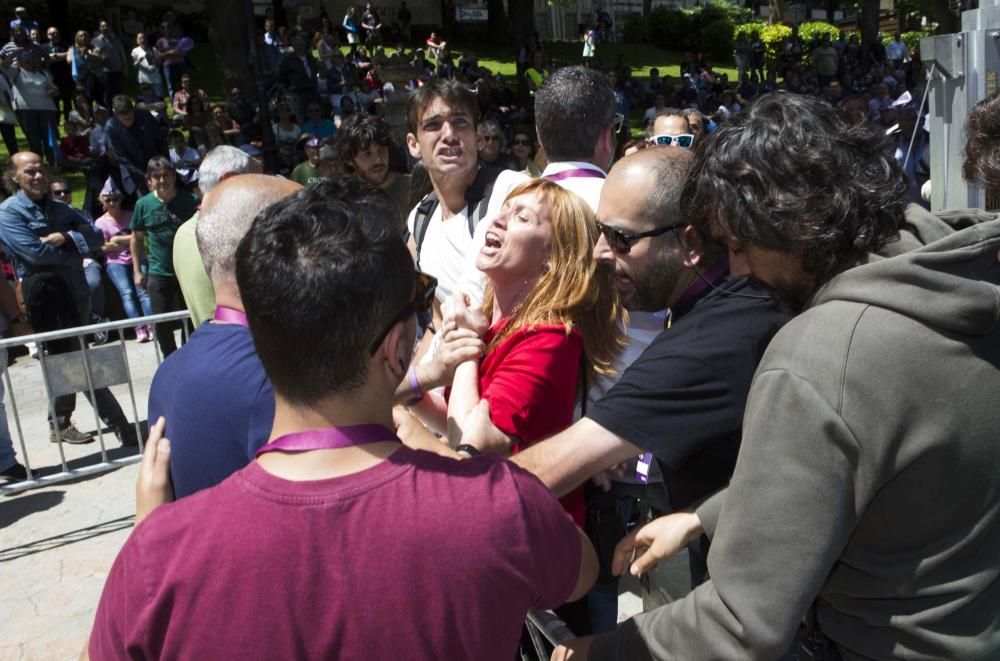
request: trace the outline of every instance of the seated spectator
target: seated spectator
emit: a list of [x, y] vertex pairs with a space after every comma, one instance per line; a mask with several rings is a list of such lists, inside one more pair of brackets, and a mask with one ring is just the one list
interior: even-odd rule
[[477, 127], [477, 144], [479, 160], [483, 164], [498, 170], [519, 170], [516, 159], [504, 151], [504, 141], [503, 130], [496, 121], [488, 119], [481, 122]]
[[208, 98], [204, 90], [193, 88], [191, 78], [189, 74], [185, 73], [180, 78], [181, 88], [175, 92], [172, 97], [172, 106], [174, 115], [184, 118], [189, 112], [188, 105], [193, 98], [198, 98], [206, 108], [209, 104]]
[[190, 188], [198, 182], [198, 168], [202, 159], [201, 155], [187, 144], [187, 140], [181, 131], [174, 129], [169, 132], [168, 139], [169, 147], [168, 154], [171, 164], [175, 170], [180, 181], [185, 188]]
[[[225, 106], [218, 104], [211, 107], [212, 120], [216, 126], [225, 144], [229, 144], [237, 147], [244, 142], [243, 136], [239, 124], [229, 116]], [[213, 148], [219, 145], [213, 145], [209, 148]]]
[[[254, 345], [275, 394], [274, 430], [256, 460], [213, 489], [154, 510], [131, 534], [109, 574], [88, 646], [93, 659], [134, 655], [165, 658], [231, 656], [262, 648], [276, 658], [395, 658], [403, 648], [412, 658], [481, 658], [508, 661], [517, 651], [523, 619], [529, 608], [550, 608], [583, 595], [594, 581], [597, 561], [591, 546], [537, 479], [492, 456], [460, 462], [402, 447], [391, 428], [393, 395], [406, 370], [415, 339], [415, 312], [425, 310], [431, 296], [394, 227], [385, 223], [391, 203], [384, 194], [354, 179], [320, 183], [272, 205], [256, 219], [236, 253], [237, 284]], [[380, 553], [356, 555], [335, 572], [330, 560], [359, 545]], [[204, 626], [217, 615], [222, 600], [235, 626]], [[152, 462], [161, 445], [162, 424], [147, 444]], [[160, 568], [154, 575], [132, 572], [136, 562]], [[281, 617], [260, 604], [282, 603]], [[185, 562], [171, 562], [180, 547]], [[385, 622], [392, 622], [393, 636], [385, 636]]]
[[188, 112], [183, 117], [183, 127], [188, 132], [190, 144], [203, 154], [210, 150], [209, 139], [207, 131], [208, 125], [212, 123], [212, 119], [207, 107], [199, 97], [193, 97], [189, 102], [187, 108]]
[[307, 109], [308, 120], [302, 124], [302, 133], [310, 134], [322, 141], [326, 141], [337, 134], [337, 128], [331, 119], [323, 116], [322, 107], [318, 102], [308, 104]]
[[155, 420], [162, 416], [167, 420], [166, 433], [171, 441], [171, 479], [175, 497], [179, 499], [213, 486], [251, 462], [257, 449], [266, 443], [272, 427], [274, 412], [274, 395], [245, 323], [244, 310], [235, 276], [235, 251], [254, 219], [264, 208], [301, 188], [287, 179], [256, 174], [237, 175], [219, 183], [206, 194], [196, 221], [197, 249], [211, 280], [215, 304], [206, 321], [198, 325], [189, 342], [165, 360], [155, 374], [149, 395], [149, 416]]
[[534, 159], [536, 151], [536, 146], [534, 136], [534, 131], [530, 131], [525, 130], [515, 132], [513, 137], [511, 149], [513, 156], [517, 159], [518, 169], [528, 174], [533, 177], [537, 177], [541, 176], [541, 168], [535, 163]]
[[257, 109], [252, 101], [244, 97], [241, 88], [234, 86], [230, 91], [230, 100], [227, 106], [227, 113], [240, 127], [244, 137], [248, 140], [253, 140], [262, 137], [257, 113]]
[[665, 97], [662, 93], [656, 95], [654, 98], [654, 104], [645, 111], [644, 116], [644, 126], [648, 127], [659, 112], [666, 108], [666, 101]]
[[[151, 192], [137, 201], [130, 226], [133, 232], [130, 247], [132, 257], [133, 275], [136, 285], [147, 289], [153, 314], [160, 314], [184, 309], [183, 300], [174, 269], [172, 256], [174, 236], [178, 228], [196, 212], [197, 200], [192, 194], [176, 187], [176, 172], [165, 157], [155, 157], [149, 161], [147, 169], [147, 184]], [[174, 334], [175, 324], [160, 324], [156, 329], [156, 338], [162, 354], [165, 359], [177, 348]], [[148, 275], [142, 268], [147, 252], [145, 247], [148, 234]]]
[[79, 170], [87, 170], [94, 162], [91, 156], [90, 143], [88, 136], [81, 133], [79, 124], [70, 120], [65, 126], [67, 134], [59, 143], [59, 148], [61, 155], [61, 167]]
[[324, 145], [320, 148], [319, 159], [319, 168], [321, 175], [325, 178], [330, 178], [344, 173], [344, 168], [339, 154], [333, 145]]
[[436, 60], [439, 60], [441, 53], [447, 47], [447, 42], [440, 38], [436, 32], [432, 31], [426, 41], [426, 55]]
[[319, 169], [319, 153], [321, 145], [320, 140], [314, 136], [307, 139], [304, 146], [306, 156], [306, 160], [296, 166], [291, 172], [290, 179], [303, 186], [308, 185], [323, 178], [323, 174]]
[[279, 172], [287, 175], [298, 162], [297, 147], [303, 131], [295, 121], [289, 104], [281, 103], [278, 108], [277, 121], [271, 126], [274, 134], [278, 149]]
[[688, 118], [683, 111], [673, 108], [665, 108], [658, 113], [647, 131], [649, 141], [659, 146], [691, 149], [695, 139]]
[[139, 93], [136, 98], [136, 105], [149, 111], [163, 126], [167, 126], [167, 104], [161, 94], [157, 93], [151, 85], [143, 84], [139, 88]]
[[[131, 319], [152, 315], [148, 293], [143, 287], [137, 287], [132, 276], [132, 262], [130, 247], [132, 231], [130, 227], [132, 212], [122, 208], [123, 195], [110, 177], [101, 192], [99, 199], [105, 213], [95, 221], [95, 225], [102, 233], [105, 239], [103, 250], [106, 261], [105, 269], [108, 277], [118, 292], [127, 317]], [[153, 338], [152, 326], [141, 325], [136, 328], [137, 341], [141, 343], [150, 342]]]

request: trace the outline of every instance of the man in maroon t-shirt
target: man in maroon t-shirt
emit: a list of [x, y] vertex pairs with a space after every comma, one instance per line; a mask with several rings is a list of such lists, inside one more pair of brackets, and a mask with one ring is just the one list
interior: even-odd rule
[[[433, 280], [414, 274], [413, 263], [393, 221], [393, 204], [384, 191], [351, 178], [320, 182], [272, 205], [259, 215], [237, 251], [236, 276], [246, 315], [228, 311], [227, 321], [247, 323], [276, 398], [272, 436], [254, 462], [215, 487], [157, 508], [135, 529], [110, 569], [88, 648], [92, 658], [228, 658], [249, 653], [256, 658], [482, 658], [508, 661], [515, 653], [525, 612], [580, 598], [595, 581], [597, 567], [594, 549], [539, 480], [500, 458], [484, 456], [462, 461], [402, 447], [392, 431], [392, 397], [409, 364], [416, 332], [415, 313], [433, 300]], [[169, 444], [153, 433], [145, 461], [168, 458]]]

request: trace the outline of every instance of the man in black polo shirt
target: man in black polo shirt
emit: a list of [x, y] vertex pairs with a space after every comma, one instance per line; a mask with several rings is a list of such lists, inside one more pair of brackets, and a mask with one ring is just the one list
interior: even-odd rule
[[[603, 469], [646, 452], [652, 452], [660, 462], [673, 509], [689, 508], [726, 486], [735, 466], [745, 405], [753, 374], [768, 342], [788, 318], [766, 294], [745, 280], [730, 278], [723, 247], [704, 242], [690, 225], [681, 220], [679, 201], [692, 157], [690, 150], [660, 149], [643, 150], [618, 162], [608, 175], [597, 211], [601, 232], [593, 257], [614, 270], [624, 305], [631, 310], [672, 310], [668, 326], [632, 364], [605, 397], [589, 408], [584, 418], [565, 431], [514, 456], [513, 461], [537, 474], [557, 495], [563, 495]], [[481, 433], [488, 445], [504, 440], [483, 420]], [[692, 559], [693, 580], [704, 579], [703, 558]]]

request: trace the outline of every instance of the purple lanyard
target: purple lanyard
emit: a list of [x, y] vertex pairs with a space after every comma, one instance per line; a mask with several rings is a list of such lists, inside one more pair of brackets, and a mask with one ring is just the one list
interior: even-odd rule
[[720, 277], [728, 271], [728, 259], [720, 259], [714, 265], [701, 275], [700, 279], [691, 284], [671, 307], [672, 310], [682, 310], [696, 299], [700, 294]]
[[326, 449], [337, 449], [389, 441], [400, 442], [394, 432], [385, 426], [374, 424], [322, 428], [283, 435], [260, 448], [254, 457], [259, 457], [265, 453], [274, 451], [291, 452], [302, 452]]
[[223, 306], [217, 306], [214, 313], [214, 320], [222, 322], [238, 324], [247, 327], [248, 323], [247, 317], [244, 312], [231, 308]]
[[596, 178], [605, 179], [606, 175], [602, 172], [595, 170], [580, 168], [563, 171], [542, 177], [551, 181], [558, 181], [570, 178]]

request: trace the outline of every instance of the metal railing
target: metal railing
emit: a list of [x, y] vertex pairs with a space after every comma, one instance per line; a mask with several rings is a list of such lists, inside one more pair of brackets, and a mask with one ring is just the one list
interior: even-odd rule
[[[11, 379], [7, 361], [3, 361], [3, 376], [6, 389], [5, 404], [12, 413], [20, 449], [20, 460], [27, 472], [27, 480], [0, 485], [0, 495], [16, 493], [80, 477], [104, 472], [139, 461], [143, 448], [143, 431], [136, 401], [133, 375], [126, 348], [126, 331], [145, 325], [153, 326], [153, 344], [157, 366], [162, 362], [157, 333], [175, 331], [173, 325], [180, 321], [182, 336], [187, 341], [189, 333], [188, 324], [182, 323], [191, 316], [186, 310], [4, 339], [0, 339], [0, 356], [13, 347], [36, 344], [48, 406], [47, 411], [58, 449], [60, 470], [54, 474], [36, 475], [37, 469], [33, 469], [17, 400], [19, 395]], [[86, 392], [93, 408], [101, 460], [95, 464], [71, 467], [66, 459], [63, 437], [56, 422], [55, 397]], [[138, 444], [136, 453], [121, 457], [110, 458], [104, 441], [104, 425], [98, 412], [96, 390], [127, 384], [132, 413], [130, 425], [134, 427]], [[43, 343], [74, 338], [79, 342], [80, 350], [53, 354], [46, 352]], [[103, 333], [108, 335], [107, 344], [91, 347], [86, 337]], [[157, 327], [168, 323], [172, 325], [168, 331]], [[117, 334], [117, 341], [110, 338]]]
[[541, 611], [533, 610], [528, 612], [525, 623], [528, 632], [538, 659], [549, 659], [553, 650], [558, 646], [572, 640], [576, 637], [566, 624], [553, 611]]

